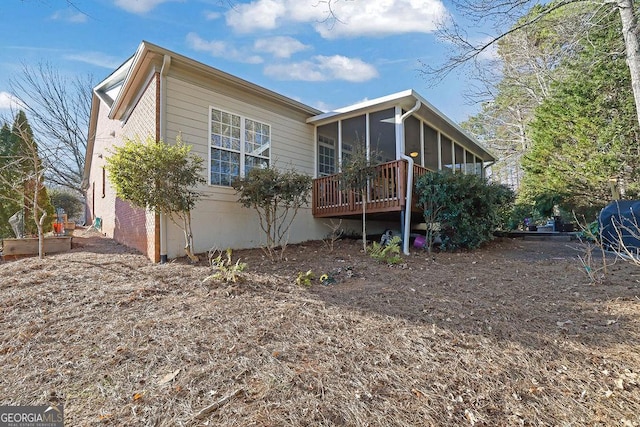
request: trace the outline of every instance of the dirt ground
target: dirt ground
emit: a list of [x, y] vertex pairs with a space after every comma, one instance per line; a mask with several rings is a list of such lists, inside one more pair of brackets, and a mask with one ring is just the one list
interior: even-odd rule
[[[591, 284], [576, 257], [585, 253], [578, 243], [501, 239], [476, 252], [427, 254], [414, 249], [401, 266], [386, 266], [363, 254], [360, 241], [342, 240], [330, 251], [321, 241], [288, 246], [286, 260], [273, 263], [259, 250], [235, 251], [233, 257], [249, 264], [243, 281], [237, 283], [203, 282], [211, 272], [205, 261], [195, 266], [182, 259], [160, 266], [106, 238], [74, 236], [74, 249], [69, 253], [0, 263], [0, 405], [38, 405], [63, 402], [67, 426], [597, 426], [640, 426], [640, 268], [620, 261], [611, 266], [603, 284]], [[299, 272], [312, 271], [316, 277], [308, 288], [295, 283]], [[324, 285], [317, 279], [326, 273], [333, 281]]]

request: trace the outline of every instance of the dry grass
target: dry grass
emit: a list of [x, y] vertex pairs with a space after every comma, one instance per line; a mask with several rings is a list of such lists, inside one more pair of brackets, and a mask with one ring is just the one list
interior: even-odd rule
[[[430, 426], [640, 426], [639, 271], [628, 265], [616, 264], [607, 285], [591, 286], [580, 271], [576, 253], [563, 243], [503, 241], [471, 254], [437, 254], [432, 261], [424, 253], [412, 255], [404, 266], [390, 267], [377, 264], [359, 251], [359, 242], [339, 241], [331, 254], [318, 242], [289, 247], [287, 261], [275, 264], [265, 260], [259, 250], [233, 252], [249, 265], [245, 281], [233, 285], [202, 281], [211, 273], [207, 266], [175, 262], [158, 266], [104, 238], [73, 239], [84, 246], [43, 260], [25, 259], [0, 264], [0, 397], [0, 405], [64, 403], [67, 426], [147, 426]], [[304, 288], [294, 285], [297, 273], [309, 270], [334, 276], [337, 284]]]

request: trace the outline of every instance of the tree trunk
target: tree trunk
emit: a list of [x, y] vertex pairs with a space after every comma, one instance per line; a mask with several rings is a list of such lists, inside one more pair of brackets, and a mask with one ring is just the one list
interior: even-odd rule
[[43, 259], [45, 254], [44, 249], [44, 234], [43, 227], [44, 221], [47, 215], [45, 210], [42, 215], [39, 219], [38, 217], [38, 211], [39, 203], [38, 205], [40, 181], [39, 179], [33, 179], [34, 185], [32, 206], [33, 212], [33, 219], [36, 225], [38, 233], [38, 253], [39, 259]]
[[182, 212], [183, 222], [183, 228], [185, 239], [185, 252], [186, 254], [192, 262], [198, 262], [199, 258], [193, 253], [193, 236], [191, 226], [190, 211]]
[[45, 254], [44, 249], [44, 233], [43, 229], [44, 221], [48, 213], [44, 212], [37, 223], [38, 235], [38, 249], [39, 259], [43, 259]]
[[625, 43], [626, 59], [631, 75], [631, 80], [636, 110], [638, 122], [640, 126], [640, 43], [638, 39], [640, 32], [638, 26], [638, 20], [634, 6], [634, 0], [617, 0], [617, 4], [621, 19], [623, 35]]
[[366, 232], [366, 203], [368, 198], [367, 195], [368, 192], [366, 186], [365, 189], [361, 194], [362, 206], [362, 232], [363, 250], [366, 254], [367, 245]]

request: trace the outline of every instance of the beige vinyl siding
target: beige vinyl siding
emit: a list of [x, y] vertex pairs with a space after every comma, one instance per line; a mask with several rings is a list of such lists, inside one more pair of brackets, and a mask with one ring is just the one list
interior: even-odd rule
[[[264, 99], [246, 91], [230, 88], [217, 82], [200, 79], [176, 67], [171, 69], [167, 78], [166, 118], [167, 139], [172, 142], [179, 133], [184, 142], [193, 146], [192, 152], [205, 159], [205, 176], [208, 183], [209, 173], [209, 112], [211, 107], [264, 123], [271, 126], [271, 164], [281, 168], [292, 168], [313, 176], [314, 169], [314, 127], [305, 123], [308, 115], [288, 109], [268, 99]], [[195, 252], [205, 252], [212, 248], [245, 248], [264, 245], [262, 234], [255, 212], [240, 205], [237, 201], [237, 196], [232, 188], [212, 185], [203, 185], [200, 189], [204, 195], [192, 213]], [[321, 222], [314, 219], [310, 208], [304, 208], [298, 215], [291, 230], [289, 242], [293, 243], [323, 237], [328, 229]], [[168, 254], [170, 258], [183, 255], [184, 239], [181, 230], [169, 222], [168, 233]]]
[[[270, 125], [272, 145], [271, 150], [271, 162], [276, 166], [284, 168], [293, 167], [302, 172], [313, 174], [313, 126], [306, 124], [304, 116], [292, 117], [279, 114], [281, 109], [264, 100], [261, 105], [255, 105], [218, 93], [211, 88], [206, 88], [168, 76], [167, 83], [167, 133], [169, 138], [181, 133], [184, 142], [194, 145], [194, 151], [208, 160], [209, 124], [209, 112], [210, 106], [219, 109]], [[240, 92], [236, 95], [239, 98], [246, 95]]]

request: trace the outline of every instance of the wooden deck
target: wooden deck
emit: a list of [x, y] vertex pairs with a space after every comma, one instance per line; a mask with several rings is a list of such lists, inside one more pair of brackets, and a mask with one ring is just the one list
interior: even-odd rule
[[[397, 160], [377, 165], [374, 177], [370, 180], [367, 191], [366, 214], [398, 213], [404, 210], [407, 180], [407, 162], [403, 160]], [[312, 209], [314, 217], [337, 217], [346, 218], [362, 214], [363, 203], [361, 194], [343, 188], [340, 173], [328, 176], [314, 179], [313, 184]], [[414, 179], [428, 172], [424, 167], [414, 165]], [[420, 212], [414, 198], [413, 211]]]

